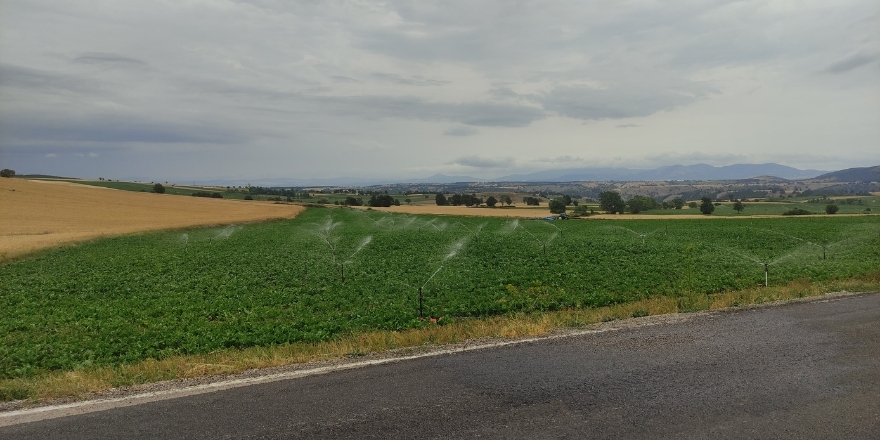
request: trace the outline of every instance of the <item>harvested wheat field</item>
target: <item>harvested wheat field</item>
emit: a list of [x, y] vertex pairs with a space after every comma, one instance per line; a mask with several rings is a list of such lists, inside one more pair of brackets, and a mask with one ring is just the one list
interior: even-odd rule
[[251, 201], [202, 198], [124, 191], [65, 182], [2, 178], [0, 185], [0, 261], [45, 248], [78, 242], [105, 236], [112, 236], [144, 231], [289, 218], [294, 217], [305, 209], [300, 206]]

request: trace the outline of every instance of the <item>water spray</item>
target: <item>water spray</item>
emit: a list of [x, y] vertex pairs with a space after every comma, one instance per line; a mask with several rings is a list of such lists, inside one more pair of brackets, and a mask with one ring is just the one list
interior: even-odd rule
[[546, 242], [539, 239], [533, 234], [529, 231], [520, 225], [517, 224], [514, 228], [518, 227], [527, 233], [536, 241], [543, 246], [542, 247], [543, 254], [547, 255], [546, 254], [546, 245], [556, 237], [558, 233], [554, 233]]
[[486, 223], [480, 224], [477, 228], [477, 232], [476, 232], [466, 225], [460, 222], [456, 222], [455, 224], [463, 227], [466, 229], [473, 235], [474, 239], [478, 241], [478, 233], [485, 227]]

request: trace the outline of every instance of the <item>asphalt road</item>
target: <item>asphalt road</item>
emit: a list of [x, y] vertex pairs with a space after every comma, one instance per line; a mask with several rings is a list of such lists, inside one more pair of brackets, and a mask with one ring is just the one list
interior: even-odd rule
[[627, 328], [618, 330], [417, 359], [305, 377], [0, 428], [0, 439], [189, 438], [646, 438], [807, 438], [880, 439], [880, 293], [765, 308], [694, 315], [682, 322]]

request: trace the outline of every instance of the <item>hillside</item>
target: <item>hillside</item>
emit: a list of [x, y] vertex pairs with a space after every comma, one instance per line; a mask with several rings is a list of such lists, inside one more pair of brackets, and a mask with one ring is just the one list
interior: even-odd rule
[[872, 166], [874, 167], [851, 168], [820, 175], [812, 180], [818, 180], [842, 182], [880, 182], [880, 166]]

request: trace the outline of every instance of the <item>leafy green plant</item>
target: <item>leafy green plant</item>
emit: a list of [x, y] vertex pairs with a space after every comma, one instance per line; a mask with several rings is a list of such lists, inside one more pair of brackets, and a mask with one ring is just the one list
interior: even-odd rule
[[420, 292], [425, 316], [452, 319], [615, 305], [655, 296], [667, 296], [680, 301], [682, 310], [706, 309], [712, 294], [752, 287], [764, 282], [764, 264], [768, 264], [770, 284], [808, 278], [815, 282], [861, 275], [880, 267], [880, 220], [877, 216], [770, 219], [583, 221], [558, 222], [458, 217], [415, 216], [338, 208], [309, 209], [293, 220], [253, 225], [141, 234], [100, 240], [0, 266], [0, 378], [32, 377], [46, 371], [73, 370], [224, 349], [301, 342], [317, 342], [372, 329], [400, 330], [434, 324], [418, 319]]

